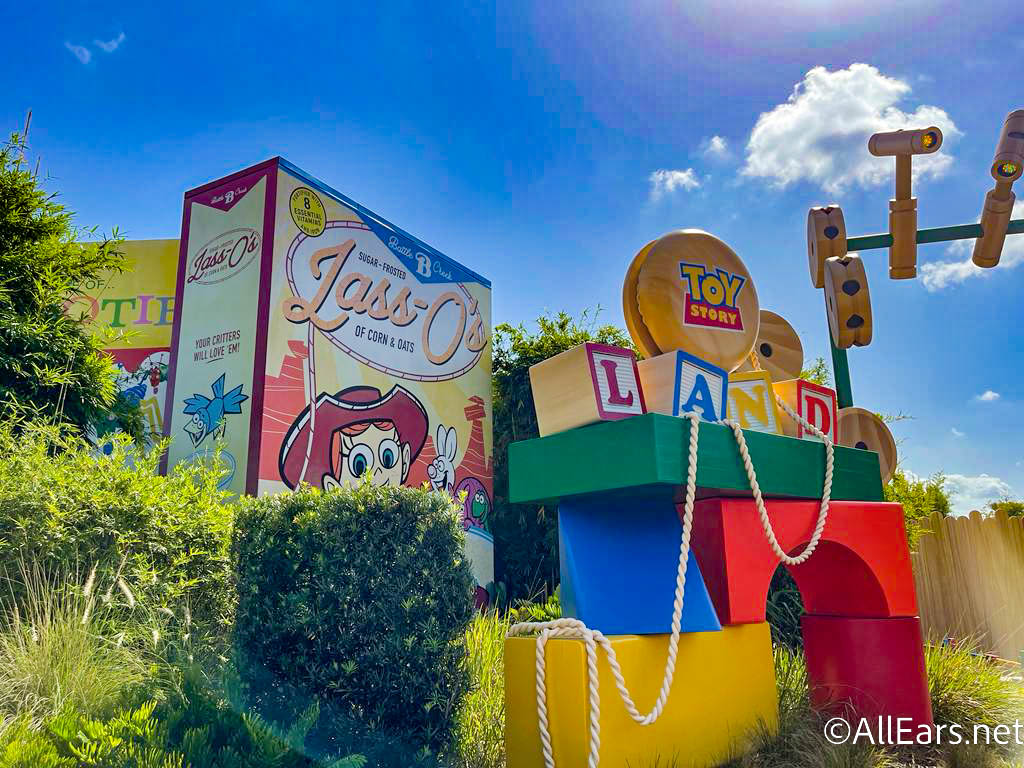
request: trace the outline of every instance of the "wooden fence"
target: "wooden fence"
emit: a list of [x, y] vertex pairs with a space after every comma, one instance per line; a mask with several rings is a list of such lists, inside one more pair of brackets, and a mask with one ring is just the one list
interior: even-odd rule
[[1024, 647], [1024, 518], [1008, 518], [1004, 512], [984, 519], [976, 510], [968, 517], [941, 517], [934, 514], [929, 520], [930, 532], [920, 537], [917, 551], [912, 557], [919, 609], [925, 637], [934, 640], [950, 637], [958, 639], [976, 638], [984, 650], [1005, 659], [1017, 661]]

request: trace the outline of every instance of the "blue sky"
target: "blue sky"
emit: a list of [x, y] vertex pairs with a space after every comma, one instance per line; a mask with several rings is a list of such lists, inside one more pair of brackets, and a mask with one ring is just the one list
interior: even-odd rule
[[[602, 306], [602, 320], [621, 323], [621, 279], [631, 258], [647, 241], [675, 228], [700, 227], [724, 239], [748, 263], [763, 307], [779, 312], [798, 328], [809, 360], [829, 350], [821, 296], [808, 281], [805, 250], [806, 212], [811, 205], [841, 202], [850, 235], [884, 231], [891, 191], [891, 159], [873, 160], [865, 149], [871, 131], [937, 123], [947, 134], [942, 152], [916, 164], [920, 227], [974, 222], [980, 213], [998, 129], [1008, 111], [1024, 106], [1024, 43], [1013, 34], [1024, 14], [1017, 3], [976, 3], [964, 14], [951, 2], [852, 0], [838, 2], [634, 2], [617, 3], [379, 4], [216, 3], [174, 12], [149, 4], [23, 4], [8, 17], [0, 114], [7, 129], [19, 128], [29, 107], [34, 110], [32, 145], [81, 224], [120, 228], [130, 239], [178, 236], [182, 191], [278, 153], [494, 281], [494, 321], [526, 322], [544, 312]], [[1024, 390], [1020, 377], [1024, 236], [1009, 237], [1001, 266], [982, 275], [963, 265], [970, 249], [936, 244], [919, 249], [920, 277], [912, 281], [889, 281], [885, 250], [866, 253], [875, 320], [874, 342], [850, 353], [855, 401], [866, 408], [914, 416], [894, 426], [904, 468], [922, 475], [944, 470], [960, 510], [1003, 495], [1024, 496]]]

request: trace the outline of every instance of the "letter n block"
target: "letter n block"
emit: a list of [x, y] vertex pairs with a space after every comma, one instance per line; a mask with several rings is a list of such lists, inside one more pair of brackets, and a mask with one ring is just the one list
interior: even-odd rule
[[729, 376], [725, 370], [681, 350], [677, 350], [640, 361], [637, 366], [649, 411], [679, 416], [687, 412], [695, 412], [705, 420], [716, 421], [726, 418]]
[[[801, 379], [791, 379], [778, 382], [773, 385], [775, 393], [794, 411], [829, 437], [834, 443], [838, 443], [838, 421], [837, 398], [835, 391], [826, 387]], [[820, 439], [804, 429], [801, 425], [780, 409], [780, 414], [783, 431], [786, 436], [815, 440]]]
[[540, 435], [545, 436], [600, 421], [621, 419], [646, 413], [645, 400], [638, 377], [636, 358], [632, 351], [622, 348], [587, 342], [532, 366], [529, 371]]
[[728, 397], [728, 418], [738, 422], [742, 428], [778, 434], [782, 434], [781, 421], [770, 376], [765, 370], [739, 373], [735, 372], [729, 376]]

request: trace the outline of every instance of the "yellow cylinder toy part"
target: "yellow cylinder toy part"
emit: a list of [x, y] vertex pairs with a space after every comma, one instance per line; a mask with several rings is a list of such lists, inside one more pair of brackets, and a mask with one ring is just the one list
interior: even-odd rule
[[831, 336], [836, 348], [847, 349], [852, 346], [866, 346], [871, 342], [873, 321], [868, 283], [863, 263], [858, 256], [851, 254], [841, 259], [833, 258], [825, 262], [825, 288], [826, 308]]
[[1005, 120], [1000, 136], [991, 170], [992, 177], [998, 182], [1012, 183], [1021, 177], [1024, 172], [1024, 109], [1019, 109], [1010, 113]]
[[824, 263], [827, 258], [845, 256], [847, 252], [847, 234], [844, 216], [841, 208], [836, 204], [811, 208], [808, 213], [808, 225], [807, 230], [809, 267], [812, 284], [817, 288], [824, 288]]
[[[771, 311], [762, 309], [760, 313], [758, 336], [752, 352], [757, 358], [760, 368], [768, 373], [773, 381], [799, 378], [803, 368], [804, 358], [802, 344], [798, 335], [791, 325], [781, 316]], [[736, 370], [743, 372], [755, 370], [749, 356]]]
[[838, 415], [840, 443], [845, 446], [878, 452], [882, 483], [887, 483], [891, 478], [897, 466], [897, 450], [895, 441], [888, 427], [878, 415], [865, 409], [851, 406], [839, 410]]
[[637, 304], [637, 288], [640, 271], [651, 248], [656, 241], [651, 241], [638, 252], [629, 266], [623, 286], [623, 311], [626, 327], [634, 343], [646, 359], [661, 354], [662, 350], [659, 349], [645, 326]]
[[937, 151], [942, 146], [943, 138], [941, 130], [934, 125], [927, 128], [877, 133], [870, 137], [868, 147], [870, 153], [875, 156], [889, 156], [927, 154]]
[[[599, 767], [652, 766], [676, 756], [686, 768], [712, 767], [746, 752], [758, 732], [774, 732], [777, 727], [777, 698], [770, 632], [766, 623], [725, 626], [721, 631], [685, 633], [680, 636], [673, 687], [662, 715], [652, 725], [642, 726], [633, 721], [623, 706], [604, 651], [598, 648], [598, 682], [600, 713]], [[546, 645], [547, 716], [556, 768], [587, 768], [590, 746], [587, 660], [583, 639], [551, 638]], [[539, 734], [536, 689], [536, 637], [512, 637], [505, 640], [505, 738], [508, 768], [545, 768]], [[656, 697], [663, 677], [669, 634], [610, 636], [629, 689], [639, 708], [646, 712]]]
[[655, 241], [639, 268], [637, 279], [637, 305], [643, 326], [661, 353], [682, 350], [731, 372], [746, 359], [756, 340], [759, 321], [759, 304], [754, 284], [744, 263], [724, 242], [702, 230], [691, 229], [672, 232]]

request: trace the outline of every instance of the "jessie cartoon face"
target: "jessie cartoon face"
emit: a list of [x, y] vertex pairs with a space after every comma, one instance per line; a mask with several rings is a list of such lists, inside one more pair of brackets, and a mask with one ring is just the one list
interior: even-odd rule
[[312, 415], [308, 406], [290, 427], [283, 442], [279, 462], [281, 477], [290, 488], [296, 488], [302, 480], [325, 490], [359, 481], [367, 472], [375, 485], [401, 485], [407, 479], [410, 468], [424, 445], [428, 424], [427, 414], [417, 399], [402, 387], [396, 386], [383, 396], [377, 388], [356, 385], [332, 395], [324, 393], [318, 397]]

